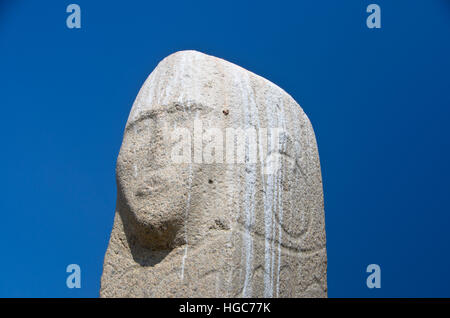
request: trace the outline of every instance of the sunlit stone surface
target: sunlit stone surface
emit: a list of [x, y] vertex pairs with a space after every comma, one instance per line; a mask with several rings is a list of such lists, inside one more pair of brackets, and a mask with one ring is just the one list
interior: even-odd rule
[[[116, 170], [118, 194], [114, 224], [105, 258], [100, 293], [102, 297], [327, 297], [326, 271], [327, 267], [323, 196], [319, 156], [313, 129], [305, 113], [290, 95], [269, 81], [227, 61], [193, 51], [182, 51], [165, 58], [150, 75], [141, 89], [131, 110], [125, 130]], [[255, 150], [255, 163], [249, 151], [234, 162], [228, 161], [227, 128], [255, 131], [257, 139], [248, 138], [244, 145]], [[187, 149], [189, 161], [174, 162], [174, 150], [182, 141], [192, 141]], [[223, 134], [218, 138], [223, 142], [222, 161], [217, 144], [208, 139], [207, 131]], [[178, 129], [189, 133], [188, 139], [177, 139], [172, 135]], [[277, 137], [271, 128], [279, 129], [282, 133]], [[238, 132], [238, 139], [245, 135]]]

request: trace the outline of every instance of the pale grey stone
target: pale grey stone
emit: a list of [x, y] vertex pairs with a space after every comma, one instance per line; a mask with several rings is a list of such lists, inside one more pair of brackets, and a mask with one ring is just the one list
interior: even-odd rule
[[[162, 60], [145, 82], [138, 95], [129, 115], [116, 168], [118, 195], [114, 224], [105, 258], [100, 293], [101, 297], [327, 297], [326, 271], [327, 267], [323, 196], [320, 163], [314, 132], [309, 120], [299, 105], [283, 90], [267, 80], [227, 61], [194, 51], [180, 51]], [[203, 128], [214, 127], [225, 132], [228, 127], [261, 129], [268, 127], [281, 127], [286, 133], [280, 144], [281, 169], [272, 174], [264, 174], [268, 156], [265, 143], [258, 141], [257, 163], [174, 163], [170, 156], [174, 145], [171, 135], [175, 128], [186, 127], [192, 132], [195, 119], [202, 120]]]

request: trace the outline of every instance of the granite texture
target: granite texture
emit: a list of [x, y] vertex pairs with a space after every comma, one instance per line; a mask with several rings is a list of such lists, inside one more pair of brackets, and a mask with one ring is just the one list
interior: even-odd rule
[[[327, 267], [323, 193], [319, 157], [314, 131], [308, 118], [292, 97], [273, 83], [230, 62], [194, 51], [180, 51], [162, 60], [144, 83], [132, 107], [125, 129], [116, 169], [118, 195], [114, 223], [104, 262], [100, 297], [327, 297], [326, 271]], [[234, 139], [234, 135], [227, 135], [227, 128], [235, 131], [238, 140], [247, 131], [256, 130], [257, 142], [249, 137], [245, 143], [249, 150], [244, 157], [236, 155], [235, 163], [225, 159], [230, 153], [224, 145], [222, 153], [205, 132], [216, 132], [225, 145]], [[191, 152], [191, 162], [174, 162], [174, 150], [184, 140], [190, 140], [192, 144], [187, 148], [179, 148]], [[174, 131], [181, 128], [190, 133], [188, 139], [174, 138]], [[264, 140], [264, 131], [276, 131], [269, 128], [282, 129], [278, 139], [270, 132]], [[278, 163], [272, 171], [266, 171], [274, 162]], [[251, 161], [252, 155], [256, 156], [256, 162]]]

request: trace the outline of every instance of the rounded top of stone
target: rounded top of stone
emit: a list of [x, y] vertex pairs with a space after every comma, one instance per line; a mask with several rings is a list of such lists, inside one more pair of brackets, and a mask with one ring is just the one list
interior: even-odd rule
[[214, 57], [212, 56], [207, 54], [196, 50], [181, 50], [170, 54], [165, 58], [170, 58], [175, 56], [186, 55], [192, 55], [207, 56]]
[[[173, 53], [164, 58], [151, 73], [142, 87], [134, 106], [129, 119], [135, 118], [140, 111], [146, 109], [153, 107], [152, 104], [166, 104], [171, 101], [196, 100], [203, 91], [207, 95], [211, 95], [209, 88], [219, 83], [226, 85], [234, 85], [243, 86], [241, 89], [248, 90], [252, 87], [260, 89], [264, 87], [273, 94], [283, 96], [297, 105], [298, 109], [303, 111], [299, 104], [285, 91], [280, 87], [272, 82], [252, 72], [226, 60], [194, 50], [182, 50]], [[217, 95], [217, 92], [212, 93]]]
[[270, 85], [274, 86], [287, 94], [283, 89], [274, 83], [269, 80], [250, 71], [234, 63], [224, 59], [195, 50], [182, 50], [173, 53], [164, 58], [158, 65], [158, 68], [164, 62], [168, 62], [173, 65], [174, 64], [178, 64], [190, 59], [190, 61], [200, 62], [203, 59], [204, 62], [213, 62], [222, 64], [232, 68], [231, 69], [235, 71], [239, 70], [239, 71], [248, 73], [250, 75], [262, 80]]

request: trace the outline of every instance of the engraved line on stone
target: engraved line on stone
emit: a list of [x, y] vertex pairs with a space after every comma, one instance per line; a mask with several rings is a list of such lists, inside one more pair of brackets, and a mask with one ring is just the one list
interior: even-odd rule
[[[255, 197], [256, 169], [255, 165], [246, 160], [245, 169], [245, 182], [244, 211], [245, 212], [244, 221], [248, 230], [243, 232], [243, 240], [245, 252], [245, 275], [243, 287], [243, 297], [251, 297], [252, 291], [251, 279], [250, 279], [253, 260], [253, 239], [249, 232], [253, 226], [252, 222], [253, 220]], [[236, 81], [241, 92], [245, 124], [245, 128], [248, 128], [251, 124], [251, 116], [249, 109], [247, 91], [243, 86], [239, 75], [236, 71], [234, 74], [237, 78]], [[249, 140], [247, 139], [245, 144], [249, 146]], [[248, 147], [249, 151], [250, 147]], [[246, 154], [246, 156], [250, 154]]]
[[[273, 218], [275, 202], [276, 197], [274, 197], [275, 187], [273, 186], [277, 183], [276, 173], [267, 174], [267, 182], [264, 190], [264, 214], [265, 236], [264, 242], [265, 246], [264, 283], [264, 297], [273, 297], [273, 244], [271, 244], [273, 240]], [[266, 99], [266, 105], [267, 127], [274, 127], [274, 113], [272, 109], [270, 109], [271, 101]], [[273, 140], [274, 136], [271, 132], [270, 138], [267, 138], [268, 145], [267, 152], [272, 151], [272, 147], [274, 146]], [[262, 181], [264, 182], [264, 177]]]
[[[303, 257], [303, 254], [307, 255], [309, 253], [313, 253], [321, 249], [325, 248], [325, 246], [321, 246], [317, 248], [303, 248], [299, 246], [287, 245], [288, 244], [284, 241], [278, 241], [278, 238], [276, 238], [275, 241], [276, 244], [280, 244], [281, 248], [282, 249], [292, 251], [292, 252], [297, 254], [301, 252]], [[264, 234], [259, 233], [253, 230], [251, 231], [245, 227], [246, 226], [239, 222], [237, 224], [239, 225], [236, 229], [237, 232], [242, 233], [250, 232], [253, 235], [260, 241], [265, 240], [265, 238]]]
[[[283, 219], [283, 198], [282, 194], [283, 173], [284, 169], [283, 165], [283, 161], [280, 157], [280, 164], [281, 166], [279, 170], [280, 172], [280, 179], [278, 189], [279, 196], [278, 199], [278, 223], [279, 227], [278, 231], [279, 235], [278, 242], [278, 265], [277, 272], [276, 293], [276, 297], [279, 297], [279, 283], [280, 277], [281, 255], [282, 229]], [[281, 95], [280, 98], [281, 124], [283, 128], [283, 131], [286, 131], [286, 123], [285, 119], [284, 106], [283, 95]], [[286, 141], [284, 137], [281, 146], [281, 152], [286, 152]]]

